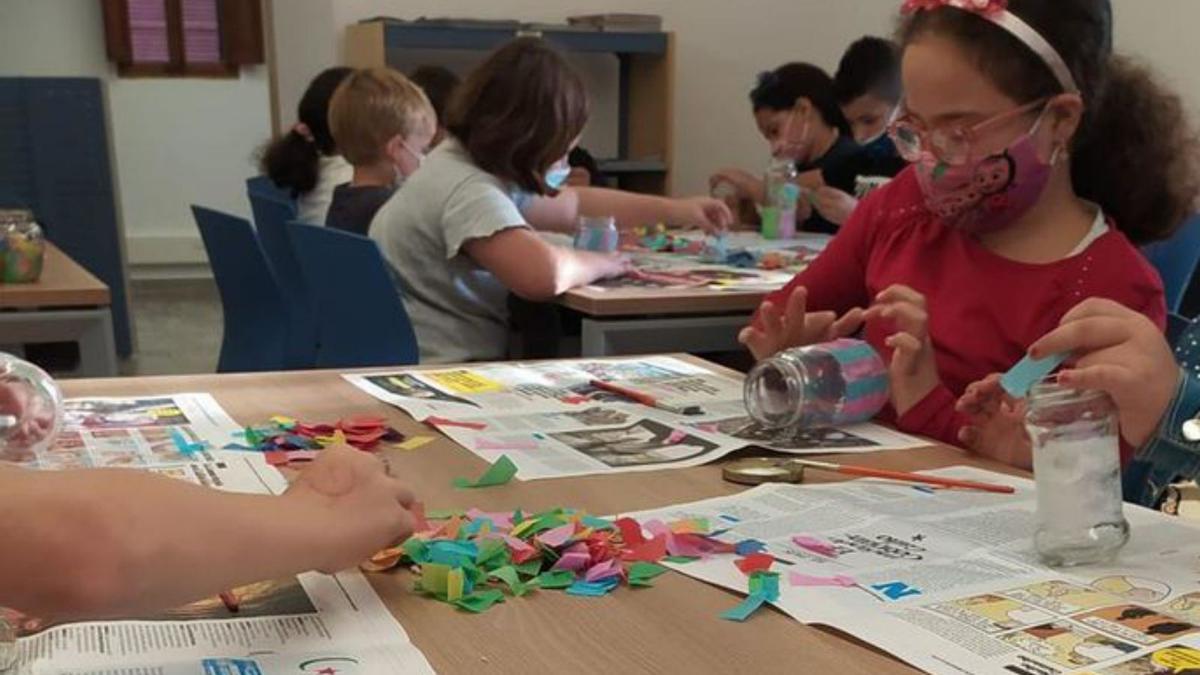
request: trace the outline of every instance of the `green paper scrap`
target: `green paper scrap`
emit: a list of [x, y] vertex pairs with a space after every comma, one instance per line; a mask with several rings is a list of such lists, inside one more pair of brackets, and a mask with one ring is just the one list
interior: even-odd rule
[[517, 467], [507, 455], [503, 455], [488, 468], [477, 480], [473, 481], [463, 478], [454, 478], [453, 486], [460, 489], [471, 488], [481, 488], [502, 485], [507, 483], [517, 474]]
[[536, 579], [539, 587], [545, 589], [564, 589], [572, 585], [575, 581], [575, 573], [569, 570], [552, 570], [541, 574]]
[[504, 602], [504, 595], [501, 591], [494, 589], [484, 589], [464, 596], [454, 603], [459, 608], [475, 613], [481, 613], [489, 609], [494, 605], [498, 603]]
[[780, 595], [779, 585], [780, 579], [780, 574], [775, 572], [757, 571], [750, 576], [749, 583], [749, 594], [743, 601], [733, 608], [724, 612], [719, 616], [723, 619], [734, 621], [744, 621], [748, 618], [764, 604], [778, 600]]
[[451, 568], [447, 565], [432, 563], [424, 563], [421, 569], [422, 573], [420, 582], [423, 591], [433, 594], [441, 598], [447, 598], [448, 578]]
[[526, 577], [536, 577], [542, 569], [542, 561], [537, 559], [533, 559], [517, 565], [515, 565], [515, 569], [522, 575]]
[[460, 510], [450, 509], [445, 509], [441, 510], [426, 510], [425, 515], [427, 520], [449, 520], [455, 517], [462, 517], [466, 515], [466, 511], [459, 509]]
[[668, 568], [652, 563], [638, 561], [631, 565], [628, 571], [628, 582], [631, 587], [648, 587], [652, 586], [651, 580], [658, 576], [667, 572]]
[[662, 559], [669, 563], [679, 564], [687, 564], [699, 560], [699, 557], [687, 556], [667, 556]]
[[505, 566], [486, 573], [489, 578], [495, 578], [504, 582], [508, 587], [512, 595], [518, 597], [522, 596], [529, 590], [527, 586], [520, 581], [517, 570], [512, 566]]
[[511, 556], [505, 543], [501, 540], [486, 540], [480, 543], [479, 553], [476, 558], [476, 564], [481, 567], [492, 567], [491, 563], [496, 562], [498, 567], [508, 565], [511, 561]]

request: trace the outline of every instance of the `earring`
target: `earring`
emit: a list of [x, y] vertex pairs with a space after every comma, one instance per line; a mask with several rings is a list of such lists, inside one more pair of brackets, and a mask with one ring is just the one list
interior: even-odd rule
[[1056, 144], [1053, 151], [1050, 161], [1051, 166], [1057, 166], [1060, 160], [1069, 158], [1069, 152], [1063, 144]]

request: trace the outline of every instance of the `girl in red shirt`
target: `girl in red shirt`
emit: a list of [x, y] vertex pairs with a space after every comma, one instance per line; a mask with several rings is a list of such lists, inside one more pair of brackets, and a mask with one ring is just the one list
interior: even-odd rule
[[954, 403], [970, 383], [1011, 366], [1072, 307], [1087, 297], [1106, 297], [1145, 314], [1161, 327], [1166, 314], [1160, 279], [1133, 245], [1168, 236], [1189, 211], [1198, 192], [1197, 147], [1178, 97], [1166, 91], [1146, 72], [1113, 55], [1110, 0], [907, 0], [899, 36], [903, 51], [904, 107], [890, 131], [900, 152], [913, 165], [863, 202], [823, 255], [782, 290], [770, 296], [740, 338], [759, 360], [787, 348], [848, 335], [865, 327], [865, 338], [891, 360], [893, 418], [900, 429], [956, 444], [965, 421]]

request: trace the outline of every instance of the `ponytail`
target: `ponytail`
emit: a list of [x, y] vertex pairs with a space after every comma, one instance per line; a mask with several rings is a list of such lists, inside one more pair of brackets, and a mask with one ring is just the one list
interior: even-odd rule
[[260, 152], [259, 165], [261, 173], [269, 177], [276, 186], [290, 191], [293, 199], [314, 189], [318, 183], [320, 166], [320, 152], [315, 143], [308, 140], [293, 128], [285, 134], [267, 143]]
[[290, 190], [294, 198], [313, 190], [319, 182], [320, 158], [337, 154], [336, 146], [329, 128], [328, 118], [329, 104], [337, 88], [354, 70], [347, 67], [333, 67], [323, 71], [310, 82], [299, 103], [297, 114], [299, 122], [286, 134], [267, 143], [259, 152], [259, 165], [261, 173], [266, 174], [279, 188]]
[[1200, 147], [1180, 97], [1166, 88], [1144, 67], [1122, 56], [1112, 56], [1109, 65], [1107, 83], [1095, 98], [1073, 145], [1071, 170], [1074, 186], [1079, 196], [1097, 203], [1114, 218], [1119, 228], [1137, 245], [1168, 238], [1195, 209], [1195, 202], [1200, 190]]

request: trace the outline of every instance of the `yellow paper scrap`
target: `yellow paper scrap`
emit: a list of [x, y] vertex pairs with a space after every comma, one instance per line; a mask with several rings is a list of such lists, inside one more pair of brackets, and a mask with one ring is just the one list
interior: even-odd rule
[[399, 444], [398, 447], [404, 450], [414, 450], [422, 447], [435, 440], [435, 437], [429, 436], [414, 436]]
[[456, 602], [463, 597], [464, 579], [464, 573], [462, 568], [453, 568], [448, 572], [447, 579], [447, 600], [450, 602]]

